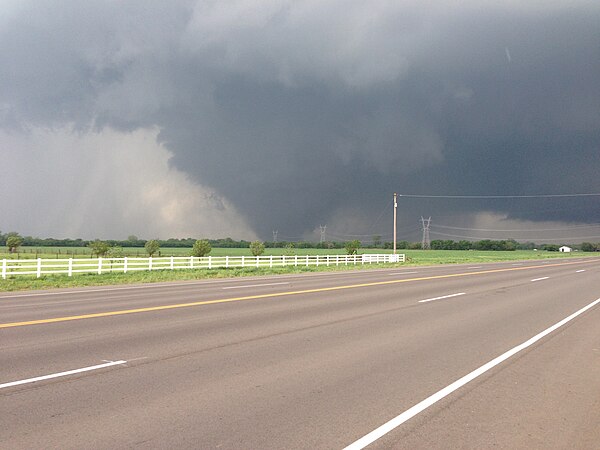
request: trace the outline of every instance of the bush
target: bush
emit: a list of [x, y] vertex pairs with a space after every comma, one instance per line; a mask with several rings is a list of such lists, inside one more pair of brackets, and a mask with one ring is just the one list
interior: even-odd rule
[[123, 248], [120, 246], [114, 246], [110, 247], [107, 253], [107, 255], [111, 258], [122, 258], [124, 254], [123, 252]]
[[354, 240], [346, 242], [345, 247], [347, 254], [351, 255], [356, 254], [361, 245], [360, 241], [358, 240]]
[[154, 255], [155, 253], [159, 251], [160, 247], [160, 243], [156, 240], [148, 240], [144, 246], [144, 247], [146, 251], [150, 257]]
[[8, 233], [7, 237], [6, 238], [6, 245], [8, 248], [9, 253], [15, 253], [19, 247], [23, 244], [23, 238], [19, 235], [18, 234], [13, 232], [14, 233]]
[[263, 242], [259, 241], [254, 241], [250, 243], [249, 247], [253, 256], [259, 256], [263, 254], [265, 249], [265, 246]]
[[107, 242], [106, 242], [96, 239], [96, 240], [89, 243], [88, 246], [91, 249], [92, 253], [99, 257], [101, 257], [105, 256], [108, 252], [110, 248], [110, 247]]
[[207, 255], [211, 252], [212, 248], [210, 243], [208, 240], [204, 239], [202, 240], [196, 240], [192, 248], [192, 256], [197, 257], [203, 257]]

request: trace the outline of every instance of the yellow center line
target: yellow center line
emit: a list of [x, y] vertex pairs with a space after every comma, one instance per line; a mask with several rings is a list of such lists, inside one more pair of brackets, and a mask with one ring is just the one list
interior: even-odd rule
[[430, 276], [397, 280], [390, 280], [357, 284], [336, 286], [284, 292], [246, 296], [195, 302], [122, 310], [95, 313], [80, 315], [7, 323], [0, 324], [0, 329], [42, 324], [97, 318], [139, 313], [207, 305], [277, 297], [333, 291], [347, 289], [396, 284], [410, 282], [478, 275], [494, 273], [552, 267], [576, 264], [580, 264], [583, 262], [564, 262], [566, 263], [548, 264], [535, 266], [517, 267], [471, 272]]

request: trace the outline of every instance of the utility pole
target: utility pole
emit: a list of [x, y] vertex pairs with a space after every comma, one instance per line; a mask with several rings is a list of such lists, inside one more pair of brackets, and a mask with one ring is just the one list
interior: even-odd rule
[[397, 229], [397, 193], [394, 193], [393, 198], [393, 253], [395, 256], [397, 249], [397, 239], [396, 235]]
[[274, 244], [277, 244], [277, 240], [278, 230], [273, 230], [273, 240]]
[[326, 228], [328, 226], [324, 225], [326, 226], [319, 225], [320, 231], [320, 243], [321, 245], [324, 241]]
[[424, 219], [421, 215], [421, 220], [423, 229], [422, 246], [423, 250], [432, 248], [431, 247], [430, 237], [429, 233], [430, 229], [431, 217], [427, 218], [429, 219]]

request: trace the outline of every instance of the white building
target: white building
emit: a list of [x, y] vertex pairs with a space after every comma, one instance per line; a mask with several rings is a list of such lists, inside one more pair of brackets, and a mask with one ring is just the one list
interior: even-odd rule
[[572, 252], [572, 248], [567, 246], [563, 246], [559, 248], [559, 252]]

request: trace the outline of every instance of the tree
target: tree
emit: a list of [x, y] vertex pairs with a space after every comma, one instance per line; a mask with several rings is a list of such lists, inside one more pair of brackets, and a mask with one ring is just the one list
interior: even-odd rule
[[379, 235], [374, 235], [372, 239], [374, 249], [375, 248], [377, 248], [381, 246], [382, 241], [382, 237]]
[[597, 251], [596, 245], [592, 244], [594, 243], [586, 242], [582, 242], [580, 247], [582, 252], [592, 252]]
[[285, 245], [285, 250], [284, 255], [287, 256], [292, 256], [296, 255], [294, 243], [290, 242]]
[[472, 249], [473, 245], [472, 242], [471, 242], [467, 240], [462, 240], [457, 243], [457, 249], [460, 250], [468, 250]]
[[549, 251], [559, 252], [559, 245], [555, 244], [544, 244], [541, 246], [542, 250]]
[[263, 242], [257, 240], [250, 243], [249, 247], [251, 251], [251, 253], [255, 256], [259, 256], [263, 254], [265, 249], [265, 246]]
[[9, 253], [15, 253], [19, 247], [23, 244], [23, 239], [18, 233], [14, 232], [11, 232], [6, 235], [6, 245], [8, 248]]
[[111, 258], [122, 258], [123, 256], [123, 248], [120, 246], [113, 246], [111, 247], [110, 247], [107, 253], [107, 255]]
[[106, 242], [96, 239], [96, 240], [89, 243], [88, 246], [92, 251], [92, 254], [96, 254], [99, 257], [105, 256], [111, 247]]
[[135, 235], [129, 235], [127, 239], [127, 241], [132, 242], [137, 242], [139, 240], [137, 236]]
[[356, 254], [358, 250], [361, 246], [361, 244], [359, 240], [351, 240], [353, 241], [348, 241], [345, 243], [345, 247], [347, 254], [351, 255]]
[[204, 240], [196, 240], [193, 245], [192, 250], [192, 256], [197, 257], [203, 257], [207, 255], [211, 252], [212, 248], [210, 242], [206, 239], [202, 239]]
[[154, 239], [152, 240], [147, 241], [144, 247], [149, 256], [152, 257], [155, 253], [159, 251], [160, 247], [160, 243], [158, 242], [159, 241]]

